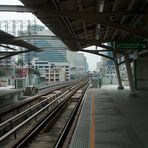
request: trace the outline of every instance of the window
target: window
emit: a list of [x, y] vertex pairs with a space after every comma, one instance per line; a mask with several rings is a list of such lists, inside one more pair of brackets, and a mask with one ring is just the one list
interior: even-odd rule
[[59, 77], [59, 74], [56, 74], [57, 77]]
[[44, 62], [40, 61], [41, 62], [35, 62], [35, 64], [48, 64], [48, 62]]

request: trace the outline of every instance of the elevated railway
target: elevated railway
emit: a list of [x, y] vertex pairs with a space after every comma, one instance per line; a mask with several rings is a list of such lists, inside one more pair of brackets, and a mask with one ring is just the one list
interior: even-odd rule
[[[76, 113], [79, 108], [79, 106], [87, 87], [88, 87], [88, 78], [87, 78], [76, 81], [74, 82], [76, 83], [69, 84], [64, 87], [51, 91], [47, 91], [46, 93], [43, 93], [34, 98], [29, 100], [26, 104], [30, 104], [24, 109], [23, 105], [18, 106], [14, 108], [13, 107], [13, 112], [16, 112], [14, 116], [9, 118], [0, 124], [1, 134], [0, 142], [2, 145], [2, 147], [21, 147], [25, 146], [30, 147], [37, 144], [34, 140], [30, 142], [30, 139], [35, 136], [35, 139], [39, 137], [44, 141], [39, 143], [46, 143], [44, 142], [47, 138], [41, 138], [41, 134], [42, 135], [46, 137], [44, 133], [46, 133], [52, 131], [52, 127], [54, 129], [56, 125], [56, 121], [64, 121], [57, 125], [63, 126], [59, 128], [60, 132], [58, 130], [59, 136], [55, 131], [53, 135], [55, 135], [52, 139], [59, 137], [61, 139], [56, 139], [54, 145], [52, 140], [52, 144], [53, 146], [57, 145], [61, 145], [63, 143], [63, 139], [61, 135], [65, 136], [69, 127], [73, 122], [71, 121], [73, 120]], [[20, 112], [18, 112], [18, 107], [20, 110]], [[47, 143], [49, 144], [50, 139]], [[35, 102], [34, 100], [39, 100]], [[36, 137], [35, 135], [40, 135]], [[7, 111], [12, 112], [12, 108], [11, 111]], [[23, 108], [23, 110], [20, 109]]]

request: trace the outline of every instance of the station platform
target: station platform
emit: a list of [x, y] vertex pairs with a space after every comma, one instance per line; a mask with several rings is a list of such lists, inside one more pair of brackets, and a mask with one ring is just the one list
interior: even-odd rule
[[84, 99], [85, 99], [79, 119], [70, 144], [69, 148], [148, 148], [148, 91], [137, 91], [137, 97], [130, 97], [130, 92], [128, 87], [122, 90], [118, 90], [116, 86], [109, 86], [103, 86], [101, 89], [97, 88], [95, 89], [91, 88], [87, 90], [86, 94]]
[[0, 97], [5, 96], [19, 92], [23, 91], [21, 90], [23, 89], [15, 89], [11, 86], [6, 86], [8, 87], [0, 87]]
[[23, 90], [24, 89], [15, 89], [11, 86], [6, 86], [8, 87], [0, 87], [0, 113], [4, 111], [5, 109], [6, 111], [8, 107], [9, 108], [15, 104], [20, 102], [19, 97], [20, 97]]

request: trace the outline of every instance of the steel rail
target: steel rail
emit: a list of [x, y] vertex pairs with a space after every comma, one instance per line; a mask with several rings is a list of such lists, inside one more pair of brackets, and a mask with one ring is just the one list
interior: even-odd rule
[[1, 142], [9, 136], [11, 135], [19, 129], [21, 128], [19, 127], [21, 127], [27, 123], [32, 119], [38, 115], [39, 114], [46, 109], [48, 108], [46, 107], [48, 107], [57, 101], [63, 96], [67, 93], [67, 91], [63, 94], [61, 94], [63, 95], [59, 97], [54, 100], [45, 106], [34, 114], [21, 123], [17, 126], [15, 127], [7, 133], [1, 137], [0, 138], [0, 142]]
[[84, 83], [82, 84], [78, 84], [74, 89], [70, 91], [68, 96], [59, 104], [58, 105], [41, 123], [38, 124], [40, 125], [36, 125], [38, 126], [34, 128], [33, 131], [32, 131], [25, 136], [27, 137], [25, 137], [13, 146], [13, 148], [20, 148], [25, 145], [25, 143], [29, 141], [32, 136], [45, 124], [53, 115], [56, 115], [54, 114], [58, 112], [58, 111], [69, 99], [80, 87], [83, 87], [81, 86], [85, 84]]
[[15, 105], [17, 106], [12, 106], [14, 107], [7, 110], [0, 113], [0, 117], [4, 116], [3, 115], [13, 111], [13, 110], [17, 110], [16, 109], [30, 103], [34, 101], [40, 97], [42, 95], [47, 95], [48, 93], [52, 93], [51, 92], [63, 87], [65, 87], [69, 85], [73, 85], [73, 84], [77, 83], [78, 80], [74, 81], [72, 81], [71, 83], [71, 81], [67, 83], [64, 83], [64, 85], [57, 85], [59, 84], [55, 85], [58, 87], [55, 87], [45, 92], [43, 92], [34, 96], [30, 97], [28, 97], [26, 101], [20, 102], [22, 103]]
[[[24, 116], [28, 113], [29, 113], [34, 109], [40, 106], [44, 107], [43, 106], [46, 104], [43, 104], [50, 100], [56, 98], [54, 97], [58, 97], [56, 96], [61, 94], [57, 93], [55, 94], [53, 96], [49, 96], [50, 94], [48, 96], [47, 95], [45, 99], [41, 101], [30, 107], [19, 113], [12, 117], [1, 123], [0, 124], [0, 129], [1, 131], [8, 126], [12, 126], [10, 127], [13, 128], [12, 124], [14, 123], [12, 122]], [[64, 90], [63, 90], [62, 94], [63, 93], [66, 91], [68, 90], [66, 89], [74, 89], [70, 87], [71, 85], [69, 87]], [[43, 96], [45, 95], [41, 95], [40, 98]]]
[[[70, 94], [72, 94], [75, 90], [76, 92], [77, 87], [83, 84], [80, 84], [82, 83], [78, 84], [77, 85], [73, 87], [72, 91], [68, 90], [60, 96], [59, 96], [54, 100], [45, 106], [34, 114], [18, 125], [11, 130], [7, 133], [1, 137], [0, 138], [0, 142], [1, 142], [11, 135], [14, 134], [16, 134], [16, 131], [22, 127], [24, 125], [33, 119], [42, 112], [54, 103], [58, 101], [59, 99], [62, 100], [60, 99], [69, 93]], [[16, 138], [16, 135], [15, 136]]]
[[[56, 94], [53, 96], [43, 100], [32, 106], [23, 111], [18, 114], [17, 114], [11, 118], [10, 118], [7, 120], [1, 123], [0, 124], [0, 128], [1, 130], [3, 126], [9, 123], [10, 125], [12, 121], [23, 115], [27, 113], [38, 106], [41, 105], [48, 100], [56, 96], [58, 94]], [[41, 95], [41, 97], [42, 97], [42, 96]]]
[[79, 108], [81, 103], [83, 104], [82, 100], [86, 94], [85, 90], [86, 90], [89, 85], [88, 83], [83, 90], [82, 94], [77, 104], [71, 114], [62, 132], [59, 138], [58, 139], [57, 144], [56, 142], [55, 148], [62, 148], [63, 145], [66, 139], [70, 129], [72, 125], [75, 118], [75, 116]]

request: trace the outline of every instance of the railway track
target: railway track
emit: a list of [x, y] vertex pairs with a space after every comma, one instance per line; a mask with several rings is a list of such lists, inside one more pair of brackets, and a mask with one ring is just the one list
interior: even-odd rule
[[[28, 117], [22, 122], [18, 124], [14, 127], [8, 132], [4, 134], [0, 137], [0, 142], [3, 148], [4, 147], [36, 147], [37, 145], [41, 147], [48, 147], [50, 144], [50, 147], [55, 147], [53, 146], [60, 147], [57, 145], [61, 145], [64, 136], [66, 135], [61, 132], [68, 130], [64, 127], [69, 127], [71, 121], [75, 118], [71, 116], [75, 114], [81, 101], [80, 101], [82, 97], [83, 96], [88, 84], [88, 79], [84, 79], [71, 86], [69, 86], [65, 87], [63, 91], [55, 91], [52, 93], [44, 95], [42, 95], [43, 100], [32, 106], [23, 112], [19, 113], [22, 114], [25, 112], [27, 112]], [[31, 110], [34, 108], [38, 108], [38, 110]], [[41, 105], [42, 103], [42, 106], [38, 107], [39, 103]], [[64, 135], [61, 138], [60, 135]], [[39, 143], [35, 142], [39, 140]], [[76, 96], [77, 93], [77, 100], [75, 96]], [[69, 123], [69, 125], [66, 124]], [[54, 122], [57, 121], [56, 123]], [[57, 128], [57, 133], [56, 131]], [[39, 135], [37, 136], [34, 135]], [[75, 113], [74, 112], [75, 109]]]
[[77, 83], [78, 83], [79, 80], [75, 80], [77, 81], [72, 81], [62, 84], [55, 85], [55, 87], [50, 87], [46, 89], [47, 90], [43, 92], [42, 90], [40, 93], [33, 96], [27, 98], [18, 104], [15, 105], [10, 107], [10, 108], [7, 109], [0, 112], [0, 124], [10, 118], [21, 112], [26, 109], [43, 100], [43, 99], [45, 99], [40, 96], [44, 96], [57, 90], [62, 89], [64, 90], [64, 87], [66, 90], [66, 87], [69, 87]]

